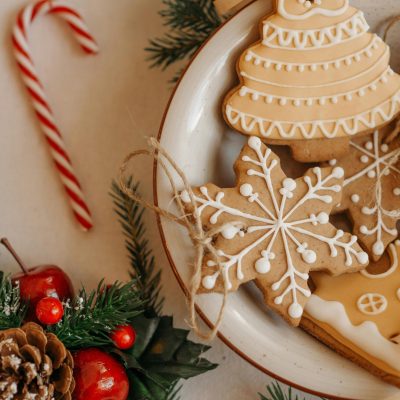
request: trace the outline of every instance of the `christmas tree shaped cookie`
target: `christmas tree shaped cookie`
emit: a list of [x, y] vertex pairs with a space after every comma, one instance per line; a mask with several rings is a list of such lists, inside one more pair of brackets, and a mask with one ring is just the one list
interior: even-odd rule
[[218, 230], [214, 245], [220, 259], [218, 264], [213, 255], [207, 255], [203, 262], [201, 292], [223, 291], [225, 286], [229, 291], [235, 290], [243, 283], [254, 280], [263, 293], [267, 304], [295, 326], [299, 323], [304, 306], [311, 294], [307, 284], [310, 270], [323, 270], [335, 275], [359, 270], [368, 264], [368, 255], [358, 246], [356, 237], [337, 229], [329, 223], [329, 215], [333, 207], [340, 201], [344, 170], [338, 167], [321, 168], [316, 167], [308, 171], [304, 177], [294, 180], [286, 176], [280, 166], [279, 158], [256, 137], [250, 137], [248, 143], [243, 149], [235, 165], [237, 183], [234, 188], [222, 189], [212, 184], [193, 189], [194, 195], [193, 200], [186, 191], [180, 195], [189, 212], [200, 218], [205, 230]]
[[312, 274], [316, 289], [307, 303], [301, 325], [305, 329], [338, 352], [390, 383], [400, 386], [400, 264], [400, 240], [388, 247], [388, 254], [381, 258], [379, 262], [370, 264], [367, 270], [359, 273], [349, 274], [338, 277], [330, 277], [323, 273], [316, 273]]
[[[223, 106], [224, 118], [230, 126], [244, 134], [260, 136], [266, 143], [289, 145], [297, 161], [325, 161], [347, 153], [349, 140], [353, 135], [366, 134], [390, 122], [400, 112], [400, 77], [389, 67], [390, 49], [377, 35], [368, 32], [369, 27], [361, 11], [349, 6], [348, 0], [276, 0], [276, 12], [261, 22], [261, 41], [246, 49], [238, 61], [237, 69], [241, 84], [226, 96]], [[331, 140], [327, 144], [320, 139]]]
[[354, 226], [353, 233], [358, 236], [360, 242], [370, 255], [373, 260], [377, 261], [383, 254], [387, 246], [397, 238], [398, 234], [396, 224], [400, 217], [400, 159], [391, 166], [391, 161], [400, 151], [400, 136], [388, 143], [384, 142], [387, 135], [393, 130], [392, 124], [385, 128], [365, 137], [355, 139], [350, 142], [351, 152], [342, 159], [330, 161], [330, 165], [339, 166], [345, 170], [345, 177], [343, 191], [343, 197], [340, 205], [334, 212], [346, 210]]

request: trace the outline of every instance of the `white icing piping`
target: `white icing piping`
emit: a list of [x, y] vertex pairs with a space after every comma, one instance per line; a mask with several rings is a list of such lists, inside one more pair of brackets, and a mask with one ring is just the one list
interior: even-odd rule
[[381, 83], [384, 84], [388, 83], [388, 77], [393, 76], [394, 72], [389, 66], [376, 80], [363, 87], [351, 91], [338, 93], [330, 96], [308, 97], [293, 97], [273, 95], [250, 88], [244, 85], [239, 91], [239, 96], [243, 97], [249, 94], [252, 101], [257, 101], [263, 98], [266, 103], [271, 104], [276, 99], [280, 105], [284, 106], [290, 103], [297, 107], [304, 105], [307, 106], [312, 106], [316, 104], [324, 105], [325, 103], [330, 101], [334, 104], [338, 103], [340, 99], [348, 101], [352, 101], [355, 96], [364, 97], [368, 90], [374, 92], [378, 89], [377, 85]]
[[377, 293], [367, 293], [359, 297], [357, 303], [357, 307], [360, 312], [366, 315], [378, 315], [383, 313], [387, 309], [388, 303], [386, 297], [381, 294]]
[[[264, 21], [263, 30], [263, 45], [272, 48], [279, 48], [289, 50], [303, 50], [327, 48], [353, 39], [369, 31], [369, 26], [362, 11], [358, 11], [349, 19], [338, 24], [320, 29], [314, 30], [300, 30], [286, 29], [278, 26], [272, 23], [268, 20]], [[272, 43], [276, 40], [278, 44]]]
[[372, 50], [375, 50], [379, 48], [379, 43], [383, 41], [376, 35], [374, 35], [369, 45], [363, 49], [350, 55], [330, 61], [310, 63], [290, 63], [276, 60], [260, 56], [251, 50], [247, 50], [244, 60], [247, 62], [251, 62], [255, 65], [261, 65], [266, 69], [273, 67], [277, 70], [284, 69], [289, 72], [297, 69], [298, 72], [303, 72], [307, 69], [314, 72], [319, 68], [326, 71], [331, 67], [338, 69], [343, 66], [350, 66], [354, 62], [360, 62], [362, 56], [369, 58], [373, 57]]
[[[267, 274], [271, 269], [271, 260], [275, 260], [276, 244], [279, 237], [283, 243], [287, 269], [278, 281], [272, 284], [271, 289], [276, 292], [287, 282], [286, 288], [273, 301], [278, 305], [282, 304], [286, 296], [291, 294], [292, 300], [288, 313], [293, 318], [301, 318], [303, 309], [297, 297], [299, 292], [306, 297], [312, 295], [310, 291], [299, 284], [297, 280], [308, 281], [309, 275], [298, 270], [292, 253], [301, 255], [304, 264], [313, 264], [318, 260], [317, 248], [312, 248], [307, 242], [300, 242], [301, 238], [307, 237], [329, 246], [331, 257], [337, 257], [340, 251], [345, 257], [345, 266], [350, 267], [353, 263], [353, 256], [358, 263], [365, 264], [369, 261], [366, 253], [355, 249], [357, 237], [352, 235], [346, 242], [344, 231], [338, 230], [333, 237], [327, 237], [313, 231], [313, 227], [329, 223], [329, 215], [324, 213], [304, 215], [303, 219], [290, 221], [290, 218], [307, 202], [317, 200], [326, 204], [331, 204], [333, 199], [329, 192], [337, 193], [341, 191], [341, 186], [334, 181], [343, 177], [344, 173], [343, 168], [335, 168], [324, 178], [320, 167], [312, 168], [313, 179], [307, 175], [303, 178], [308, 188], [307, 192], [295, 203], [286, 210], [287, 200], [292, 198], [297, 187], [297, 182], [289, 178], [282, 180], [280, 190], [274, 187], [272, 172], [278, 165], [277, 159], [271, 158], [272, 152], [268, 147], [263, 150], [261, 140], [256, 137], [250, 137], [247, 144], [253, 151], [255, 158], [245, 155], [241, 160], [248, 164], [247, 175], [257, 177], [262, 180], [272, 204], [265, 204], [249, 182], [240, 186], [239, 193], [250, 203], [255, 203], [263, 216], [246, 213], [223, 203], [224, 193], [219, 191], [213, 200], [205, 186], [200, 188], [200, 196], [195, 195], [194, 199], [201, 206], [196, 210], [199, 217], [208, 206], [215, 210], [209, 218], [210, 224], [217, 224], [219, 218], [223, 213], [233, 217], [241, 217], [240, 221], [231, 220], [221, 233], [226, 240], [232, 240], [240, 231], [242, 236], [260, 231], [264, 233], [237, 254], [227, 254], [222, 249], [216, 250], [221, 259], [218, 271], [204, 277], [202, 281], [203, 287], [211, 291], [221, 273], [228, 289], [233, 287], [228, 273], [232, 267], [236, 266], [236, 276], [239, 281], [243, 280], [242, 263], [244, 258], [262, 243], [266, 243], [264, 249], [260, 251], [260, 258], [255, 262], [254, 269], [261, 274]], [[252, 222], [245, 232], [237, 224], [244, 224], [243, 219]], [[209, 260], [206, 265], [211, 268], [218, 266], [216, 262]], [[186, 202], [190, 201], [187, 193], [183, 192], [180, 197]]]
[[[314, 7], [308, 10], [304, 13], [300, 15], [296, 14], [292, 14], [287, 11], [285, 7], [285, 0], [278, 0], [278, 13], [285, 18], [291, 20], [303, 20], [308, 18], [314, 15], [322, 15], [330, 17], [339, 16], [345, 13], [349, 6], [349, 0], [344, 0], [344, 5], [336, 10], [332, 10], [319, 7]], [[305, 8], [310, 8], [312, 5], [309, 0], [304, 2]]]
[[[388, 147], [384, 144], [380, 146], [379, 143], [379, 131], [375, 131], [373, 135], [373, 141], [366, 144], [365, 148], [353, 142], [349, 144], [362, 154], [361, 161], [369, 162], [370, 159], [373, 162], [369, 164], [363, 169], [354, 175], [345, 179], [344, 186], [348, 185], [362, 177], [366, 176], [375, 180], [380, 179], [381, 174], [381, 165], [385, 167], [389, 167], [388, 172], [392, 171], [400, 175], [400, 170], [394, 166], [387, 163], [395, 154], [397, 150], [387, 153]], [[365, 225], [360, 226], [360, 233], [367, 236], [376, 235], [376, 240], [372, 248], [373, 254], [379, 256], [383, 254], [385, 249], [385, 246], [382, 240], [382, 234], [384, 232], [396, 239], [398, 233], [396, 228], [392, 229], [388, 228], [383, 219], [383, 215], [387, 214], [387, 210], [376, 204], [372, 207], [362, 207], [361, 211], [363, 215], [371, 216], [376, 215], [376, 224], [370, 229]], [[380, 152], [382, 148], [387, 151], [385, 153], [382, 149], [382, 156]], [[381, 181], [379, 180], [379, 184], [382, 185]]]
[[367, 321], [355, 327], [351, 322], [342, 303], [335, 301], [327, 301], [313, 294], [308, 301], [305, 308], [306, 312], [313, 318], [318, 321], [325, 323], [329, 325], [345, 338], [353, 343], [359, 348], [374, 357], [384, 362], [396, 370], [400, 372], [400, 346], [394, 343], [382, 336], [376, 324], [371, 321]]
[[367, 272], [367, 270], [364, 270], [360, 272], [364, 277], [371, 279], [383, 279], [389, 276], [395, 272], [398, 267], [398, 256], [396, 247], [400, 247], [400, 242], [398, 239], [395, 244], [390, 244], [389, 246], [389, 250], [391, 255], [392, 263], [391, 267], [385, 272], [383, 273], [374, 275]]
[[[288, 121], [279, 121], [262, 118], [251, 114], [246, 113], [234, 108], [228, 104], [226, 107], [226, 116], [231, 125], [239, 124], [244, 133], [255, 134], [256, 126], [263, 137], [270, 137], [276, 129], [280, 137], [285, 138], [293, 138], [299, 130], [302, 137], [306, 139], [311, 139], [319, 135], [328, 138], [333, 138], [337, 136], [341, 128], [346, 135], [352, 136], [364, 130], [373, 129], [380, 125], [393, 119], [399, 111], [400, 99], [400, 90], [394, 96], [371, 110], [353, 116], [330, 120], [315, 120], [298, 122]], [[383, 108], [390, 103], [390, 108], [387, 114]], [[381, 120], [377, 119], [378, 116]], [[286, 129], [284, 125], [287, 125]]]
[[[389, 55], [389, 47], [386, 46], [385, 51], [380, 58], [376, 60], [374, 64], [367, 69], [355, 75], [345, 79], [332, 82], [326, 84], [310, 85], [292, 85], [274, 82], [266, 80], [261, 79], [253, 76], [243, 71], [239, 74], [245, 78], [246, 78], [259, 83], [266, 84], [273, 86], [288, 88], [299, 88], [303, 89], [318, 88], [322, 88], [335, 86], [355, 80], [362, 77], [367, 74], [374, 70], [384, 57]], [[388, 70], [391, 70], [391, 74], [394, 74], [389, 65]]]

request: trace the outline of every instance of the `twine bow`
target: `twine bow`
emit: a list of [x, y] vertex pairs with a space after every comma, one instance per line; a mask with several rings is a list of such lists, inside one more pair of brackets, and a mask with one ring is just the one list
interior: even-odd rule
[[[226, 305], [228, 290], [225, 280], [223, 280], [223, 287], [224, 287], [222, 304], [218, 313], [217, 319], [212, 329], [207, 332], [203, 332], [199, 326], [196, 311], [195, 299], [201, 283], [201, 277], [204, 255], [210, 253], [221, 270], [220, 258], [213, 244], [213, 238], [226, 228], [225, 226], [206, 231], [204, 229], [195, 199], [194, 194], [185, 174], [168, 153], [155, 138], [150, 138], [148, 142], [150, 150], [139, 150], [131, 153], [126, 157], [121, 166], [119, 172], [119, 185], [123, 193], [127, 195], [132, 200], [153, 211], [161, 217], [185, 227], [194, 246], [195, 250], [195, 258], [192, 277], [189, 283], [188, 297], [189, 313], [189, 319], [188, 324], [198, 336], [206, 340], [212, 340], [217, 333], [221, 324]], [[167, 177], [179, 210], [178, 216], [143, 199], [130, 188], [126, 185], [125, 174], [130, 162], [135, 158], [143, 155], [148, 156], [157, 162]], [[193, 213], [187, 214], [183, 203], [181, 197], [182, 190], [178, 190], [177, 186], [171, 171], [175, 172], [179, 176], [184, 190], [188, 195], [191, 205], [193, 209]]]

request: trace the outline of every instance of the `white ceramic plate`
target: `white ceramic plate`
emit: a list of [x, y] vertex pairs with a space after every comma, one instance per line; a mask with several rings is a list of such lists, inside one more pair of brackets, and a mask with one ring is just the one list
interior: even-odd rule
[[[190, 65], [173, 96], [160, 131], [161, 143], [184, 170], [191, 184], [198, 185], [211, 181], [223, 186], [233, 183], [232, 165], [245, 139], [227, 128], [220, 111], [223, 97], [236, 81], [235, 61], [240, 53], [251, 43], [258, 39], [258, 22], [262, 16], [269, 13], [272, 8], [272, 0], [258, 0], [243, 10], [220, 29], [201, 50]], [[265, 372], [306, 391], [326, 397], [369, 400], [382, 400], [398, 393], [397, 389], [386, 384], [336, 354], [300, 330], [290, 327], [266, 309], [253, 285], [247, 285], [229, 297], [223, 323], [220, 329], [220, 336], [229, 346], [254, 365]], [[172, 223], [162, 221], [160, 228], [167, 255], [184, 290], [189, 279], [189, 264], [193, 257], [190, 243], [185, 232]], [[396, 3], [386, 0], [375, 8], [375, 0], [356, 0], [353, 4], [365, 11], [373, 29], [379, 28], [378, 23], [394, 13]], [[203, 295], [198, 298], [198, 309], [207, 323], [214, 321], [220, 306], [221, 295]], [[171, 207], [171, 190], [163, 174], [157, 170], [155, 186], [156, 200], [162, 208]]]

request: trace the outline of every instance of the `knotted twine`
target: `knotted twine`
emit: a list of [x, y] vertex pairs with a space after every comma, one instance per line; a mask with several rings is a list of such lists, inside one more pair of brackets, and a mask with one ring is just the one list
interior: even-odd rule
[[[214, 259], [218, 267], [220, 272], [222, 272], [222, 266], [221, 261], [216, 249], [213, 245], [213, 238], [225, 229], [226, 225], [222, 226], [218, 228], [205, 231], [201, 220], [194, 194], [185, 174], [168, 153], [155, 138], [148, 139], [149, 150], [144, 149], [132, 152], [124, 160], [119, 170], [119, 185], [122, 192], [132, 200], [138, 203], [144, 207], [153, 211], [160, 217], [163, 217], [186, 228], [195, 250], [195, 260], [193, 266], [193, 273], [189, 283], [189, 289], [187, 293], [188, 300], [189, 316], [188, 324], [199, 337], [207, 340], [211, 340], [216, 336], [222, 321], [227, 299], [228, 292], [226, 280], [223, 278], [223, 297], [221, 306], [218, 313], [217, 319], [212, 328], [206, 332], [199, 327], [196, 311], [195, 300], [196, 296], [201, 284], [202, 274], [202, 267], [205, 254], [210, 254]], [[126, 185], [125, 173], [131, 161], [137, 157], [142, 155], [149, 156], [152, 160], [156, 160], [167, 177], [179, 210], [178, 216], [143, 199], [133, 190]], [[180, 195], [184, 190], [188, 195], [193, 212], [188, 215]], [[172, 175], [173, 171], [178, 175], [183, 186], [183, 190], [178, 190], [176, 182]], [[221, 273], [222, 277], [225, 275]]]

